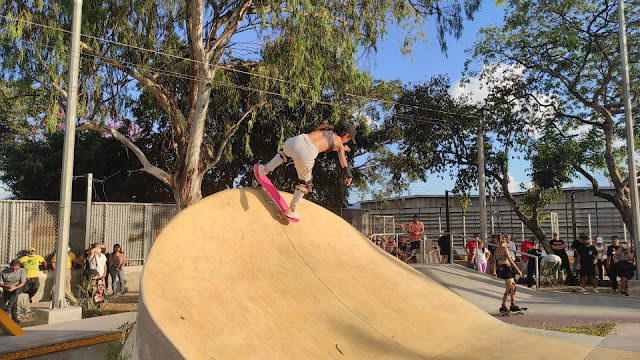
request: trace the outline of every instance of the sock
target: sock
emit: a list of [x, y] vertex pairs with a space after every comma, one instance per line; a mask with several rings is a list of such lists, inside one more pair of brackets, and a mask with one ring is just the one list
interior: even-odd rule
[[290, 207], [297, 208], [298, 205], [301, 200], [305, 194], [304, 192], [298, 189], [295, 189], [290, 205]]

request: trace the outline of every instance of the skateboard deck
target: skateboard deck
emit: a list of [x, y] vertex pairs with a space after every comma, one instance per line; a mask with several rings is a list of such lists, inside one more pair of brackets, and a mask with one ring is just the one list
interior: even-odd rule
[[509, 311], [500, 313], [500, 316], [503, 317], [508, 317], [516, 315], [525, 315], [525, 310], [526, 312], [527, 308], [522, 308], [518, 311]]
[[278, 191], [269, 179], [265, 176], [260, 176], [258, 173], [258, 164], [254, 164], [254, 174], [256, 178], [270, 196], [281, 211], [283, 216], [289, 220], [293, 222], [297, 222], [300, 220], [285, 216], [284, 214], [288, 209], [289, 207]]
[[0, 310], [0, 329], [1, 329], [11, 335], [15, 336], [26, 335], [25, 331], [16, 324], [5, 312]]

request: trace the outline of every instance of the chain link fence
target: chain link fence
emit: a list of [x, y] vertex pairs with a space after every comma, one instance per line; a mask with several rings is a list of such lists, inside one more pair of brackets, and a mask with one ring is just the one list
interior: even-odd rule
[[[89, 243], [106, 243], [110, 252], [114, 244], [120, 244], [127, 255], [128, 261], [133, 265], [142, 264], [152, 245], [162, 229], [177, 212], [176, 205], [119, 203], [93, 203], [91, 207], [89, 237]], [[11, 260], [26, 254], [28, 248], [35, 247], [38, 253], [48, 260], [52, 257], [56, 247], [58, 227], [58, 202], [3, 200], [0, 204], [0, 266], [7, 266]], [[73, 202], [71, 206], [70, 233], [70, 250], [79, 256], [85, 248], [85, 204]]]

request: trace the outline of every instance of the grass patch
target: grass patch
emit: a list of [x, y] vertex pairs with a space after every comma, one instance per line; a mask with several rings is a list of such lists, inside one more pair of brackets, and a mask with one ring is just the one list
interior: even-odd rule
[[616, 324], [614, 321], [609, 323], [602, 323], [594, 325], [564, 327], [543, 325], [539, 326], [533, 325], [520, 325], [524, 327], [537, 328], [546, 330], [557, 331], [568, 333], [574, 333], [590, 335], [604, 337], [614, 328]]
[[102, 358], [104, 360], [128, 360], [131, 358], [131, 354], [124, 351], [124, 346], [128, 337], [133, 329], [135, 322], [126, 322], [118, 328], [123, 333], [124, 337], [119, 340], [120, 341], [111, 342]]

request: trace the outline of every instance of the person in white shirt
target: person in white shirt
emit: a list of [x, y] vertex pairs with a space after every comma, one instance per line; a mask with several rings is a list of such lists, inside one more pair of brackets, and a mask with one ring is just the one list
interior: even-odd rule
[[596, 236], [595, 241], [596, 239], [596, 245], [595, 245], [597, 253], [597, 259], [596, 268], [598, 276], [599, 281], [601, 282], [603, 281], [604, 269], [604, 260], [606, 259], [605, 248], [603, 242], [603, 238], [600, 236]]
[[515, 261], [516, 260], [515, 256], [515, 252], [517, 248], [515, 243], [513, 239], [508, 233], [506, 236], [508, 240], [507, 245], [510, 257]]
[[475, 257], [476, 267], [478, 271], [482, 273], [486, 273], [487, 265], [490, 254], [489, 250], [485, 247], [483, 242], [479, 241], [477, 244]]

